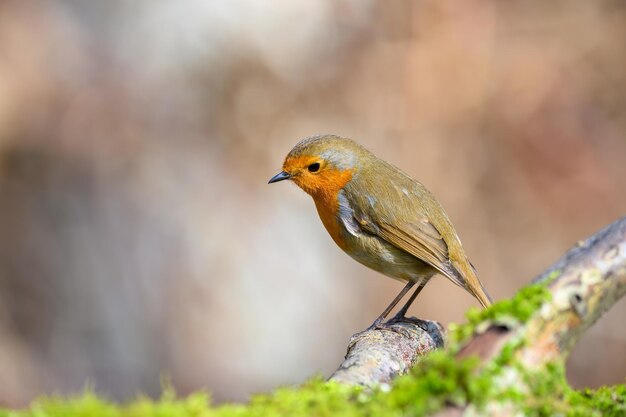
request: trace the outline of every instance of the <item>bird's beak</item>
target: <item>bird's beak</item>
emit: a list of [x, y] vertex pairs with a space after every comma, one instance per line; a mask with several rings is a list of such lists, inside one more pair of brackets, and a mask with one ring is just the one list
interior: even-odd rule
[[271, 178], [268, 183], [269, 184], [281, 181], [286, 180], [291, 178], [291, 175], [288, 173], [284, 171], [281, 171], [281, 172]]

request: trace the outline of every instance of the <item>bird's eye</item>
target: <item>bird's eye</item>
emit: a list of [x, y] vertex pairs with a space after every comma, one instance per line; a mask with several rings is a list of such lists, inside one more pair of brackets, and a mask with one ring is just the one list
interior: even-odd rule
[[316, 162], [309, 165], [307, 169], [308, 169], [309, 172], [315, 172], [319, 171], [320, 167], [320, 164]]

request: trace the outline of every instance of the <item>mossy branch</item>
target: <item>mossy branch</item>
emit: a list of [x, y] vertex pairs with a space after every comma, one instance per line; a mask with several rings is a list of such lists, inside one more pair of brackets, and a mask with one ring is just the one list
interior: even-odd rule
[[[530, 381], [536, 382], [528, 373], [540, 372], [553, 365], [562, 371], [562, 367], [573, 346], [583, 332], [626, 293], [626, 218], [622, 218], [584, 241], [580, 242], [550, 268], [534, 280], [526, 296], [504, 301], [485, 311], [473, 311], [469, 313], [470, 324], [453, 332], [449, 349], [458, 361], [473, 357], [480, 358], [474, 373], [479, 374], [484, 371], [504, 392], [510, 387], [531, 393]], [[412, 318], [396, 323], [388, 329], [376, 329], [365, 332], [351, 342], [346, 359], [331, 378], [338, 381], [370, 387], [389, 382], [391, 378], [408, 370], [427, 352], [441, 346], [441, 327], [437, 324]], [[448, 406], [441, 415], [461, 415], [470, 404], [462, 407]], [[503, 402], [501, 406], [491, 410], [493, 414], [508, 414], [510, 406]], [[543, 292], [545, 296], [537, 298], [533, 294]], [[494, 364], [498, 366], [498, 372], [493, 374]], [[502, 371], [501, 366], [507, 367], [506, 373]], [[541, 288], [538, 292], [532, 288]]]
[[580, 242], [544, 273], [533, 281], [545, 285], [552, 295], [524, 322], [508, 322], [506, 315], [485, 321], [481, 324], [486, 330], [476, 332], [473, 338], [462, 347], [458, 356], [463, 357], [478, 354], [484, 362], [500, 353], [502, 344], [514, 338], [522, 338], [528, 343], [517, 352], [523, 363], [528, 366], [540, 366], [557, 359], [565, 359], [579, 336], [619, 299], [626, 293], [626, 217], [607, 227], [585, 241]]
[[[504, 355], [508, 355], [507, 360], [506, 378], [495, 376], [501, 390], [510, 387], [532, 394], [537, 378], [530, 377], [557, 366], [562, 368], [574, 345], [581, 335], [626, 293], [626, 218], [622, 218], [584, 241], [580, 242], [544, 273], [533, 281], [546, 287], [552, 296], [542, 303], [525, 322], [506, 322], [505, 316], [481, 324], [489, 323], [484, 332], [478, 332], [460, 348], [457, 359], [478, 355], [481, 361], [480, 369], [484, 369], [494, 361], [502, 361]], [[509, 415], [512, 405], [503, 403], [498, 407], [491, 409], [491, 415]], [[451, 415], [448, 409], [443, 415]], [[457, 414], [461, 415], [461, 410], [457, 409]]]
[[421, 356], [444, 345], [444, 329], [438, 322], [420, 320], [415, 318], [406, 318], [395, 321], [385, 328], [370, 330], [354, 335], [350, 342], [345, 360], [333, 374], [330, 379], [339, 382], [354, 385], [371, 386], [375, 384], [390, 383], [396, 376], [406, 373]]

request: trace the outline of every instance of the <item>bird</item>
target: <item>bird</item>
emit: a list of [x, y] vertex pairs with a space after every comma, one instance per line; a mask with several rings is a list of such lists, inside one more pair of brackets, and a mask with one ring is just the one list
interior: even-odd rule
[[484, 308], [493, 303], [478, 277], [475, 269], [466, 255], [457, 233], [442, 206], [425, 186], [396, 167], [380, 158], [354, 140], [335, 135], [327, 134], [307, 137], [296, 144], [286, 157], [281, 171], [269, 180], [270, 184], [286, 180], [290, 180], [312, 197], [323, 225], [339, 248], [360, 263], [391, 278], [406, 282], [402, 290], [367, 329], [384, 327], [384, 321], [406, 294], [416, 285], [416, 289], [399, 311], [388, 323], [404, 318], [410, 306], [429, 280], [438, 273], [473, 295]]

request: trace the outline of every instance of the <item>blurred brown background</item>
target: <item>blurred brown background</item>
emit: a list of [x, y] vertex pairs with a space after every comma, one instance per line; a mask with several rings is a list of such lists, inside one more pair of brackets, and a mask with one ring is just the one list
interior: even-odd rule
[[[159, 395], [161, 375], [169, 375], [180, 394], [207, 387], [218, 401], [245, 400], [250, 393], [301, 381], [318, 372], [328, 375], [341, 360], [350, 335], [368, 326], [402, 285], [363, 268], [336, 248], [322, 227], [310, 198], [293, 186], [265, 184], [280, 168], [284, 156], [299, 139], [318, 132], [350, 136], [428, 185], [448, 210], [486, 286], [495, 298], [509, 297], [577, 241], [626, 213], [626, 3], [618, 1], [356, 1], [154, 1], [4, 0], [0, 5], [0, 376], [0, 404], [23, 405], [41, 393], [74, 392], [90, 381], [99, 392], [121, 400], [142, 392]], [[626, 374], [626, 304], [622, 301], [583, 338], [569, 364], [569, 378], [576, 387], [622, 382]], [[464, 311], [476, 301], [440, 277], [428, 286], [411, 313], [447, 323], [462, 320]]]

